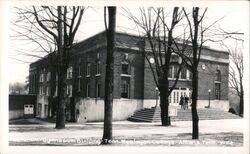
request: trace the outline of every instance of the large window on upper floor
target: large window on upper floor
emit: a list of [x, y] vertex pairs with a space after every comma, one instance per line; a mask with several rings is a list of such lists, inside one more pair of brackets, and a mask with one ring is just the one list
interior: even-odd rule
[[72, 97], [72, 93], [73, 87], [72, 89], [72, 84], [67, 84], [66, 91], [66, 93], [68, 97]]
[[96, 63], [96, 75], [99, 75], [100, 73], [100, 66], [101, 62], [98, 60]]
[[[170, 65], [169, 70], [168, 77], [171, 78], [176, 78], [178, 76], [179, 66], [177, 65]], [[179, 79], [190, 79], [190, 73], [186, 68], [182, 68], [180, 73], [179, 75]]]
[[73, 75], [73, 67], [71, 65], [67, 70], [67, 79], [71, 79]]
[[86, 68], [86, 76], [89, 77], [90, 76], [91, 64], [89, 63], [87, 63]]
[[51, 78], [51, 73], [49, 72], [47, 72], [47, 77], [46, 78], [47, 82], [49, 82]]
[[220, 70], [217, 70], [216, 73], [216, 77], [215, 81], [221, 81], [221, 74]]
[[42, 72], [39, 77], [39, 82], [44, 82], [44, 74]]
[[121, 68], [121, 72], [122, 74], [126, 74], [129, 75], [130, 74], [129, 63], [127, 62], [122, 62]]

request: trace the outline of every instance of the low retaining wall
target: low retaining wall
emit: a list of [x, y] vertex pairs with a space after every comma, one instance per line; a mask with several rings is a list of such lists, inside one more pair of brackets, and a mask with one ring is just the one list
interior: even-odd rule
[[[77, 102], [76, 108], [79, 110], [79, 114], [78, 121], [79, 123], [83, 122], [92, 121], [103, 121], [104, 119], [104, 100], [98, 99], [99, 100], [93, 99], [81, 99], [81, 100]], [[142, 100], [130, 99], [114, 99], [113, 102], [113, 120], [115, 121], [124, 120], [128, 118], [130, 116], [134, 114], [134, 112], [143, 108], [142, 104]]]
[[[220, 110], [227, 111], [229, 110], [229, 101], [227, 100], [210, 100], [210, 108], [215, 108]], [[197, 108], [205, 108], [205, 106], [208, 106], [209, 102], [209, 100], [198, 100], [197, 104]]]
[[18, 119], [24, 117], [24, 110], [10, 110], [9, 113], [9, 120]]

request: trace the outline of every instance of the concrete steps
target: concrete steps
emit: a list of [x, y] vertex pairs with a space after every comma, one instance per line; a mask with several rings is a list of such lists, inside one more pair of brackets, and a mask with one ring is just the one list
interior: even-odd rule
[[[160, 114], [160, 109], [159, 107], [155, 108], [154, 107], [152, 108], [147, 108], [140, 110], [136, 112], [132, 116], [128, 118], [129, 121], [140, 122], [159, 122], [161, 121]], [[202, 109], [197, 109], [199, 120], [207, 120], [226, 119], [237, 119], [241, 118], [241, 117], [228, 112], [210, 108], [206, 108]], [[181, 109], [177, 109], [177, 116], [175, 117], [171, 117], [171, 120], [176, 121], [190, 121], [192, 120], [192, 116], [191, 111], [190, 109], [185, 110]]]

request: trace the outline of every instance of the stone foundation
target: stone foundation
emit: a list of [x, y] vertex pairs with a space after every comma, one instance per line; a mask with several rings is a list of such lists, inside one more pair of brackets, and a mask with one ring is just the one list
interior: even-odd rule
[[[81, 123], [87, 122], [87, 121], [91, 122], [96, 121], [103, 121], [104, 119], [104, 100], [100, 99], [96, 99], [88, 98], [90, 99], [83, 98], [85, 99], [80, 99], [76, 104], [76, 109], [78, 109], [80, 113], [78, 118], [78, 122]], [[142, 100], [132, 99], [114, 99], [113, 102], [113, 119], [114, 121], [125, 120], [130, 116], [134, 114], [134, 112], [143, 108], [142, 104]]]

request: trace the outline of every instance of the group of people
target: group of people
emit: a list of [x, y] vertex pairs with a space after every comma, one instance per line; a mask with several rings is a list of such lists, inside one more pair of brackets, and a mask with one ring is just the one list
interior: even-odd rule
[[189, 97], [186, 96], [186, 94], [183, 95], [185, 96], [181, 95], [179, 105], [181, 105], [181, 109], [185, 109], [183, 110], [188, 109], [188, 105]]

